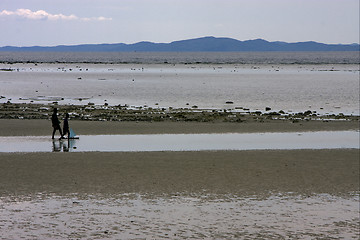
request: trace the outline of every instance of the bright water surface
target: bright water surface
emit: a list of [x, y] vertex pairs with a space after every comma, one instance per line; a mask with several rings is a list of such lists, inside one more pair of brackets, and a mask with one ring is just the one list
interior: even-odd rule
[[173, 64], [184, 63], [223, 64], [225, 63], [255, 64], [360, 64], [359, 52], [90, 52], [4, 52], [0, 52], [0, 62], [25, 62], [79, 63], [139, 63], [143, 64], [164, 63], [169, 63]]
[[53, 151], [57, 152], [61, 151], [68, 152], [87, 152], [91, 151], [110, 152], [168, 151], [195, 151], [218, 150], [255, 150], [278, 149], [325, 149], [348, 148], [359, 148], [359, 131], [322, 131], [320, 132], [282, 133], [252, 133], [242, 134], [238, 133], [220, 134], [180, 134], [126, 135], [82, 135], [79, 140], [53, 140], [46, 136], [5, 137], [0, 137], [0, 152], [49, 152]]
[[[265, 107], [271, 107], [273, 111], [302, 112], [309, 110], [322, 114], [332, 114], [359, 115], [359, 65], [360, 61], [358, 52], [231, 52], [209, 53], [135, 53], [68, 53], [0, 52], [0, 103], [32, 103], [50, 104], [55, 101], [62, 105], [66, 104], [85, 105], [91, 102], [97, 105], [124, 105], [137, 106], [187, 108], [194, 106], [213, 109], [247, 108], [253, 111], [264, 111]], [[232, 105], [224, 104], [230, 100]]]

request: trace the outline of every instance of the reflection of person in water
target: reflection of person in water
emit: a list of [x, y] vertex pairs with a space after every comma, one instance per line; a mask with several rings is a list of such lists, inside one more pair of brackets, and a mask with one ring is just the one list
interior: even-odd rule
[[70, 136], [69, 125], [68, 121], [69, 115], [70, 114], [66, 113], [63, 125], [63, 133], [62, 137], [64, 137], [67, 133], [67, 135], [68, 140]]
[[55, 152], [60, 152], [61, 150], [61, 141], [59, 141], [53, 140], [53, 144], [52, 142], [53, 146], [52, 151]]
[[77, 148], [75, 147], [74, 146], [74, 140], [72, 140], [68, 139], [67, 141], [57, 140], [53, 140], [52, 143], [52, 151], [55, 152], [69, 152], [73, 149], [71, 148]]
[[52, 122], [53, 131], [52, 135], [52, 139], [54, 139], [54, 137], [56, 130], [59, 130], [61, 138], [63, 136], [62, 131], [60, 126], [60, 122], [57, 116], [57, 108], [54, 108], [53, 113], [51, 118]]

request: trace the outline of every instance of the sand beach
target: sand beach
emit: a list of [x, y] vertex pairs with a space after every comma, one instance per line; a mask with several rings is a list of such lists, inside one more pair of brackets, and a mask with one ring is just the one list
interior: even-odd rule
[[[336, 237], [352, 239], [358, 238], [359, 160], [359, 149], [323, 149], [316, 150], [211, 151], [179, 152], [119, 152], [39, 153], [0, 153], [1, 205], [1, 228], [5, 233], [2, 239], [15, 238], [21, 236], [29, 238], [75, 239], [79, 238], [94, 239], [130, 239], [161, 238], [180, 239], [195, 238], [284, 238], [288, 237], [303, 238], [321, 238]], [[148, 122], [123, 122], [75, 121], [70, 124], [81, 134], [148, 134], [171, 133], [209, 133], [286, 131], [357, 130], [358, 121], [304, 121], [299, 123], [270, 121], [266, 123], [254, 122], [250, 123]], [[1, 136], [18, 135], [50, 135], [50, 120], [11, 120], [1, 119]]]

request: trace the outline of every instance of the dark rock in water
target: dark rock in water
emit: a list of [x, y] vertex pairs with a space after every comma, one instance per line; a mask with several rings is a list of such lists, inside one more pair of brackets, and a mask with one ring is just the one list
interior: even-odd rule
[[312, 111], [308, 110], [309, 111], [306, 111], [302, 114], [304, 115], [308, 115], [312, 114]]
[[227, 101], [226, 104], [233, 104], [235, 102], [231, 101]]
[[272, 109], [270, 107], [266, 107], [265, 110], [266, 111], [270, 111]]

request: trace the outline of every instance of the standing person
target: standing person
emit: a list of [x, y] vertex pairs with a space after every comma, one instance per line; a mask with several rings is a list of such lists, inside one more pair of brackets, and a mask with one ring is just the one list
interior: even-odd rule
[[62, 131], [60, 126], [60, 122], [57, 116], [57, 108], [54, 108], [53, 113], [51, 118], [52, 122], [53, 131], [52, 135], [52, 139], [54, 139], [54, 137], [56, 130], [59, 130], [61, 138], [63, 136]]
[[67, 133], [67, 135], [68, 140], [70, 136], [69, 125], [68, 121], [69, 115], [70, 114], [66, 113], [63, 125], [63, 132], [62, 139]]

